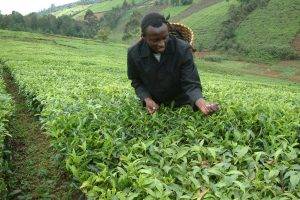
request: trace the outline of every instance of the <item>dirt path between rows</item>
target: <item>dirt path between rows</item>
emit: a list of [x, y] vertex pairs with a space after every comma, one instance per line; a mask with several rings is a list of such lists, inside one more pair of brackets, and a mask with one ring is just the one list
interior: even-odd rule
[[19, 94], [19, 89], [9, 71], [5, 68], [3, 76], [7, 91], [12, 97], [15, 104], [15, 112], [8, 125], [8, 130], [12, 137], [8, 139], [6, 145], [9, 151], [11, 152], [9, 158], [7, 158], [10, 170], [6, 175], [6, 180], [9, 192], [8, 199], [81, 199], [82, 195], [70, 187], [69, 179], [65, 172], [59, 168], [54, 159], [56, 154], [50, 145], [50, 138], [41, 130], [41, 125], [32, 112], [28, 108], [26, 102], [25, 97]]

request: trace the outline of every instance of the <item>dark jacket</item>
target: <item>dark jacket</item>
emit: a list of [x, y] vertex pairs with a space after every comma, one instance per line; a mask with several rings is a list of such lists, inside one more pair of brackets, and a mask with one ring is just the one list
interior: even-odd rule
[[198, 73], [193, 58], [191, 46], [184, 41], [171, 36], [170, 37], [167, 42], [165, 51], [161, 56], [160, 62], [155, 58], [152, 51], [144, 40], [139, 41], [137, 44], [128, 49], [127, 61], [128, 71], [128, 77], [132, 82], [131, 84], [134, 88], [137, 95], [142, 101], [147, 97], [151, 97], [155, 102], [168, 104], [174, 101], [177, 106], [188, 104], [194, 105], [197, 100], [202, 97], [202, 89]]

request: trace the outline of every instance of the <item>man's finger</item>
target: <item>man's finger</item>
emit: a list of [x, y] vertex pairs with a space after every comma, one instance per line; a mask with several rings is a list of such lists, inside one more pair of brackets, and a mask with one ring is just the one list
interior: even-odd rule
[[149, 114], [152, 114], [153, 111], [148, 107], [147, 106], [147, 110]]
[[209, 111], [206, 107], [207, 106], [203, 106], [202, 105], [201, 110], [205, 115], [208, 115]]
[[220, 110], [220, 108], [218, 104], [216, 104], [214, 105], [215, 111], [216, 111]]
[[152, 109], [155, 107], [147, 107], [148, 112], [149, 114], [153, 114], [157, 109], [158, 108]]
[[213, 104], [213, 109], [215, 112], [219, 110], [220, 110], [220, 108], [218, 104]]
[[210, 104], [210, 107], [211, 111], [215, 111], [215, 105], [214, 104]]
[[210, 112], [212, 112], [213, 111], [212, 104], [209, 104], [208, 103], [207, 108], [209, 111]]
[[209, 112], [210, 113], [214, 112], [213, 107], [213, 105], [212, 104], [208, 104], [207, 107], [207, 108]]

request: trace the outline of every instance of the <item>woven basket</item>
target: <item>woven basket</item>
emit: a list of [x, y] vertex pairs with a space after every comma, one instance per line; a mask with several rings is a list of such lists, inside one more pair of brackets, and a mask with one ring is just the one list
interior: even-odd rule
[[170, 34], [180, 39], [187, 41], [192, 47], [195, 52], [194, 43], [194, 34], [192, 30], [188, 27], [180, 23], [169, 23], [169, 26], [168, 26]]

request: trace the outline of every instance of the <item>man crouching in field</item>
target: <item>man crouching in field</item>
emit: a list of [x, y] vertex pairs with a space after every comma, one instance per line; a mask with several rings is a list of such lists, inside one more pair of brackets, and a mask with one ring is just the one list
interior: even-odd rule
[[193, 60], [192, 49], [188, 43], [169, 34], [166, 18], [158, 13], [151, 13], [143, 17], [141, 25], [142, 39], [128, 50], [127, 60], [128, 64], [128, 77], [132, 82], [131, 84], [134, 88], [137, 95], [145, 105], [148, 112], [152, 114], [159, 109], [159, 104], [170, 105], [177, 107], [189, 104], [195, 109], [200, 110], [206, 115], [209, 115], [219, 110], [218, 104], [210, 104], [206, 103], [202, 95], [202, 89], [197, 69]]

